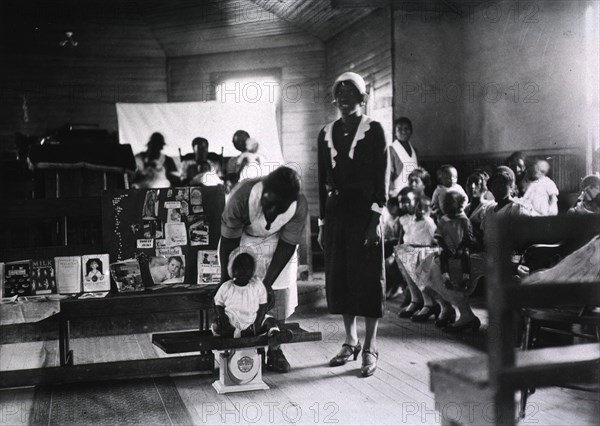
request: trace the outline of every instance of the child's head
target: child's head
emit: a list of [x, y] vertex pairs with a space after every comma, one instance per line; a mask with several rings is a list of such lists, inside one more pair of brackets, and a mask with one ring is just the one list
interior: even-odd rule
[[183, 264], [183, 262], [180, 256], [170, 256], [167, 263], [169, 273], [174, 277], [179, 277], [180, 275]]
[[405, 186], [400, 192], [398, 196], [399, 205], [400, 209], [400, 214], [414, 214], [415, 203], [416, 197], [414, 191], [410, 188]]
[[448, 191], [444, 196], [441, 205], [443, 213], [449, 217], [453, 218], [460, 214], [463, 210], [466, 200], [464, 195], [456, 191]]
[[246, 151], [251, 153], [255, 153], [258, 151], [259, 145], [259, 144], [257, 140], [253, 138], [250, 138], [246, 140]]
[[235, 148], [241, 152], [245, 152], [246, 148], [246, 142], [250, 137], [250, 136], [247, 131], [241, 130], [237, 130], [234, 134], [232, 140], [232, 142]]
[[398, 198], [397, 198], [391, 197], [393, 198], [388, 199], [387, 204], [386, 206], [388, 211], [393, 218], [398, 217], [400, 214], [400, 209], [399, 202]]
[[469, 197], [474, 200], [479, 198], [487, 192], [487, 183], [489, 179], [489, 175], [485, 171], [481, 170], [475, 170], [467, 179], [466, 191]]
[[415, 193], [418, 196], [422, 195], [427, 188], [431, 184], [431, 179], [430, 175], [426, 170], [421, 168], [417, 168], [410, 173], [408, 177], [408, 185]]
[[246, 286], [254, 274], [255, 270], [255, 259], [250, 253], [246, 252], [242, 252], [237, 255], [234, 259], [231, 266], [231, 273], [234, 284], [238, 286]]
[[595, 201], [600, 204], [600, 175], [592, 174], [587, 176], [583, 179], [581, 183], [582, 193], [584, 201]]
[[494, 169], [488, 181], [488, 186], [496, 201], [500, 201], [509, 197], [514, 186], [515, 180], [514, 172], [508, 166], [499, 166]]
[[525, 168], [525, 175], [528, 180], [537, 180], [544, 177], [544, 169], [542, 161], [544, 161], [537, 158], [527, 159], [527, 164]]
[[449, 164], [445, 164], [440, 167], [437, 174], [437, 177], [440, 184], [448, 188], [457, 183], [458, 177], [457, 171], [455, 167]]
[[421, 220], [425, 217], [427, 217], [430, 215], [431, 205], [431, 199], [425, 195], [421, 195], [416, 201], [415, 206], [415, 216], [417, 220]]

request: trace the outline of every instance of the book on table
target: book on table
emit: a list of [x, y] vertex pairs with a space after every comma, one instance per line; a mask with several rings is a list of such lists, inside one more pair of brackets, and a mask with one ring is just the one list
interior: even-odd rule
[[32, 287], [36, 295], [45, 295], [55, 293], [57, 293], [56, 279], [54, 258], [35, 258], [31, 262]]
[[32, 286], [31, 273], [31, 260], [21, 260], [23, 261], [6, 262], [4, 265], [4, 297], [25, 296], [31, 296], [35, 294]]
[[198, 270], [197, 283], [200, 285], [219, 284], [221, 276], [221, 268], [218, 255], [217, 250], [202, 250], [198, 252], [197, 263], [197, 272]]
[[82, 276], [83, 292], [106, 292], [110, 291], [110, 275], [109, 254], [92, 254], [82, 256], [81, 266], [82, 270]]
[[81, 256], [64, 256], [62, 257], [55, 257], [56, 279], [57, 287], [59, 294], [74, 294], [82, 292], [82, 287]]
[[145, 289], [142, 278], [141, 271], [138, 260], [136, 259], [128, 259], [120, 262], [117, 262], [110, 264], [110, 269], [111, 275], [116, 284], [118, 292], [127, 292], [142, 291]]

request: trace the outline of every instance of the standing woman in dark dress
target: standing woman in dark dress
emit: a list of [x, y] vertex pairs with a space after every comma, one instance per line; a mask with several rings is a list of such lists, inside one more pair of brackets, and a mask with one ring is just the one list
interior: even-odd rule
[[[385, 286], [383, 241], [380, 225], [380, 215], [385, 205], [388, 192], [389, 166], [389, 155], [382, 125], [362, 114], [361, 107], [366, 101], [366, 86], [362, 77], [355, 73], [347, 72], [339, 76], [334, 83], [332, 90], [336, 105], [341, 113], [341, 118], [325, 126], [319, 135], [318, 142], [319, 189], [320, 201], [319, 242], [324, 249], [326, 273], [326, 290], [329, 313], [343, 315], [346, 337], [340, 352], [329, 361], [331, 366], [343, 365], [352, 358], [356, 360], [361, 350], [363, 351], [361, 373], [365, 377], [370, 376], [375, 372], [378, 355], [376, 340], [378, 321], [384, 314]], [[365, 317], [365, 336], [363, 349], [357, 335], [356, 316]]]

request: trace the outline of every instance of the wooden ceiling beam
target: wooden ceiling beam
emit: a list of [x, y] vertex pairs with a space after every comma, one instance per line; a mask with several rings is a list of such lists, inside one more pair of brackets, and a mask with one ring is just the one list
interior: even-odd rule
[[391, 6], [393, 10], [409, 12], [449, 12], [461, 15], [467, 13], [476, 6], [492, 0], [330, 0], [332, 8], [340, 10], [345, 9], [362, 8], [366, 7], [375, 8], [379, 8]]

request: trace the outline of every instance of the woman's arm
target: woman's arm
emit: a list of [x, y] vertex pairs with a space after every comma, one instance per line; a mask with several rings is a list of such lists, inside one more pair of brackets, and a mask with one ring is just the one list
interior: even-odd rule
[[257, 313], [256, 319], [254, 324], [254, 328], [257, 334], [260, 332], [265, 315], [267, 311], [267, 308], [268, 304], [260, 304]]
[[374, 188], [372, 204], [371, 208], [372, 212], [371, 220], [366, 233], [366, 246], [375, 246], [380, 240], [380, 230], [379, 226], [381, 213], [387, 201], [389, 186], [389, 171], [390, 163], [388, 147], [382, 127], [378, 122], [373, 122], [371, 128], [373, 141], [374, 157], [373, 169], [374, 177]]
[[228, 267], [229, 257], [232, 251], [237, 248], [240, 244], [241, 238], [232, 239], [223, 237], [221, 237], [219, 248], [219, 256], [221, 264], [221, 283], [229, 280]]
[[327, 190], [326, 186], [327, 176], [327, 161], [329, 160], [327, 150], [324, 141], [324, 129], [319, 133], [318, 140], [318, 144], [317, 148], [318, 154], [318, 184], [319, 206], [319, 227], [318, 242], [323, 249], [324, 245], [324, 228], [325, 212], [327, 197]]
[[263, 280], [265, 287], [269, 290], [271, 290], [273, 284], [292, 257], [294, 255], [297, 245], [287, 243], [280, 238], [277, 245], [270, 263]]

